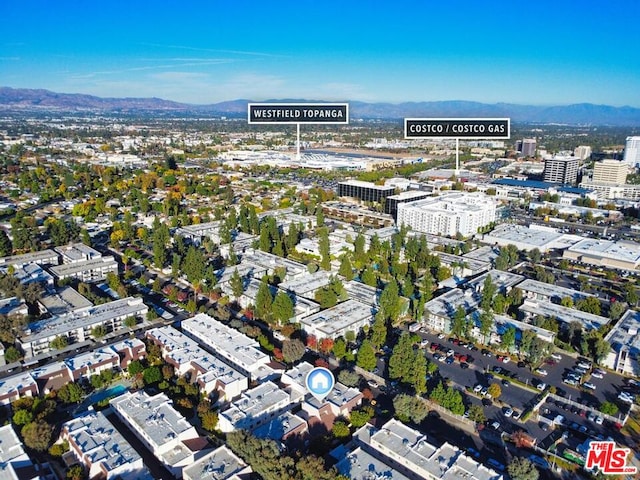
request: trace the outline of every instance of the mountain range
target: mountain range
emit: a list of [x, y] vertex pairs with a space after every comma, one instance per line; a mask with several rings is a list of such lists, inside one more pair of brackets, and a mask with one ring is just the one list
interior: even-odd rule
[[[351, 119], [400, 119], [408, 117], [509, 117], [515, 122], [532, 123], [553, 123], [577, 125], [622, 126], [640, 126], [640, 108], [624, 106], [617, 107], [584, 103], [561, 106], [538, 106], [503, 103], [490, 104], [470, 101], [436, 101], [393, 103], [370, 103], [358, 101], [349, 101]], [[221, 115], [231, 117], [246, 117], [248, 100], [242, 99], [204, 105], [186, 104], [158, 98], [106, 98], [83, 94], [58, 93], [42, 89], [19, 89], [7, 87], [0, 87], [0, 109], [77, 111], [90, 110], [115, 113], [156, 112], [208, 115]], [[312, 100], [304, 100], [280, 99], [267, 102], [312, 102]]]

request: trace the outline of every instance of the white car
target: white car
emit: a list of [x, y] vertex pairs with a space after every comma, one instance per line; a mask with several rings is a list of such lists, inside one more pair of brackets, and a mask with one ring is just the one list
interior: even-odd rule
[[602, 379], [603, 377], [602, 373], [594, 371], [591, 375], [593, 378]]
[[595, 423], [598, 425], [602, 425], [603, 423], [603, 418], [601, 416], [597, 416], [595, 420]]
[[547, 386], [546, 383], [542, 382], [535, 387], [540, 391], [544, 391]]
[[518, 420], [520, 418], [521, 414], [522, 413], [514, 409], [512, 416], [512, 417], [514, 420]]
[[633, 404], [635, 401], [635, 397], [625, 392], [620, 392], [617, 398], [626, 403]]
[[480, 393], [483, 388], [483, 386], [479, 384], [478, 384], [474, 387], [473, 392], [476, 393]]
[[498, 430], [500, 429], [500, 423], [496, 421], [494, 421], [491, 425], [492, 428], [497, 431]]
[[596, 386], [594, 384], [587, 382], [586, 382], [582, 384], [582, 387], [592, 390], [596, 390]]
[[562, 356], [560, 354], [554, 353], [550, 355], [551, 358], [558, 361], [562, 360]]
[[505, 417], [509, 418], [510, 417], [513, 415], [513, 410], [511, 408], [507, 408], [504, 413]]
[[504, 362], [505, 364], [510, 362], [510, 357], [508, 356], [504, 356], [502, 360], [503, 364]]
[[535, 370], [535, 373], [542, 376], [546, 376], [548, 373], [545, 369], [541, 369], [539, 368]]

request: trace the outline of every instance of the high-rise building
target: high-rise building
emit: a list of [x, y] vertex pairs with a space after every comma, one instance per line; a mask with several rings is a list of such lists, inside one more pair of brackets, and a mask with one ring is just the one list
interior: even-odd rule
[[575, 184], [577, 181], [579, 163], [579, 159], [573, 156], [553, 155], [544, 159], [544, 172], [543, 174], [545, 182], [563, 184]]
[[451, 193], [442, 196], [429, 198], [407, 203], [401, 203], [397, 205], [397, 225], [408, 225], [414, 231], [437, 235], [454, 236], [459, 233], [465, 236], [476, 234], [479, 228], [484, 227], [494, 221], [496, 217], [496, 204], [493, 198], [482, 193], [476, 192], [474, 193]]
[[343, 182], [338, 183], [338, 196], [354, 197], [364, 201], [373, 202], [379, 202], [383, 199], [395, 193], [395, 186], [377, 185], [373, 183], [355, 180], [348, 180]]
[[592, 180], [593, 183], [613, 184], [620, 185], [625, 184], [628, 171], [628, 164], [621, 161], [610, 159], [605, 159], [594, 164], [594, 170]]
[[534, 138], [530, 139], [523, 139], [522, 142], [522, 156], [527, 157], [534, 157], [536, 152], [536, 140], [537, 139]]
[[624, 162], [632, 167], [636, 167], [640, 162], [640, 136], [630, 136], [626, 138], [626, 142], [624, 156]]
[[578, 157], [579, 159], [584, 161], [585, 160], [591, 156], [592, 150], [590, 146], [579, 146], [574, 149], [574, 156]]

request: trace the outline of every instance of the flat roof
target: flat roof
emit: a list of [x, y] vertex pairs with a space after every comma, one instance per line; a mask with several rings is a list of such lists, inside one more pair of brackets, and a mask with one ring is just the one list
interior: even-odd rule
[[339, 185], [346, 185], [359, 187], [364, 188], [369, 188], [382, 191], [395, 191], [395, 186], [381, 185], [377, 185], [373, 183], [357, 180], [348, 180], [340, 182], [339, 181]]
[[240, 473], [248, 473], [252, 470], [238, 457], [227, 447], [223, 445], [183, 469], [183, 476], [187, 476], [194, 480], [235, 480]]
[[257, 428], [251, 433], [258, 438], [269, 439], [279, 442], [286, 436], [295, 431], [307, 423], [304, 419], [287, 411], [286, 411], [265, 424]]
[[63, 424], [62, 428], [68, 431], [69, 436], [82, 452], [83, 459], [89, 460], [91, 464], [101, 463], [108, 472], [128, 464], [141, 461], [141, 457], [137, 452], [105, 416], [101, 411], [89, 411]]
[[334, 332], [344, 329], [355, 323], [357, 323], [368, 318], [372, 319], [375, 313], [370, 305], [364, 304], [352, 299], [350, 299], [332, 307], [304, 318], [301, 321], [302, 324], [312, 326], [316, 329], [324, 333], [327, 337], [331, 337]]
[[64, 363], [68, 366], [71, 371], [79, 370], [83, 368], [89, 368], [98, 364], [112, 362], [119, 363], [119, 357], [117, 353], [108, 348], [102, 348], [97, 350], [87, 352], [65, 359]]
[[640, 261], [640, 244], [628, 241], [614, 241], [594, 239], [589, 238], [581, 241], [568, 249], [570, 251], [593, 257], [605, 258], [613, 260], [629, 262], [637, 265]]
[[591, 294], [572, 289], [560, 286], [556, 284], [550, 284], [531, 279], [526, 279], [518, 284], [516, 288], [526, 291], [546, 296], [550, 298], [554, 298], [561, 299], [567, 297], [577, 300], [594, 296]]
[[0, 258], [0, 266], [9, 265], [21, 265], [31, 263], [39, 263], [51, 260], [56, 260], [51, 263], [58, 264], [58, 254], [50, 249], [40, 251], [4, 257]]
[[637, 334], [640, 332], [640, 312], [633, 310], [627, 310], [627, 311], [604, 339], [611, 345], [617, 347], [626, 347], [628, 348], [637, 355], [640, 354], [640, 335]]
[[489, 233], [484, 235], [481, 241], [484, 243], [499, 243], [503, 245], [510, 243], [523, 248], [537, 248], [542, 251], [550, 249], [555, 249], [568, 248], [580, 241], [582, 237], [572, 235], [562, 234], [553, 228], [533, 225], [527, 226], [512, 224], [501, 224]]
[[372, 307], [377, 306], [380, 292], [376, 287], [369, 286], [356, 280], [350, 280], [352, 281], [343, 282], [344, 287], [349, 297]]
[[317, 290], [329, 284], [331, 279], [330, 272], [319, 270], [316, 272], [307, 274], [298, 278], [283, 282], [278, 285], [278, 288], [285, 291], [290, 291], [297, 295], [304, 296]]
[[37, 387], [37, 383], [30, 372], [26, 372], [22, 372], [8, 377], [0, 378], [0, 396], [4, 396], [13, 392], [17, 392], [26, 388]]
[[354, 450], [346, 454], [335, 466], [339, 473], [351, 479], [356, 480], [384, 479], [387, 480], [409, 480], [409, 478], [385, 463], [379, 458], [370, 454], [360, 447], [358, 447]]
[[465, 259], [469, 259], [489, 262], [490, 263], [494, 261], [499, 255], [499, 249], [494, 247], [486, 245], [475, 249], [461, 256]]
[[395, 195], [388, 196], [387, 199], [398, 200], [409, 200], [415, 198], [421, 198], [434, 195], [432, 194], [434, 193], [421, 190], [408, 190]]
[[218, 414], [228, 419], [231, 424], [238, 428], [245, 428], [245, 424], [247, 420], [255, 420], [260, 418], [266, 413], [285, 407], [291, 403], [291, 399], [290, 394], [281, 389], [274, 383], [270, 381], [266, 381], [253, 388], [242, 393], [240, 398], [231, 403], [229, 407]]
[[519, 308], [520, 311], [535, 315], [540, 315], [544, 317], [555, 318], [559, 321], [566, 323], [577, 322], [582, 324], [583, 328], [590, 330], [597, 329], [609, 323], [610, 319], [605, 317], [600, 316], [544, 301], [532, 300], [527, 299]]
[[57, 265], [50, 268], [51, 273], [58, 277], [63, 277], [75, 274], [81, 272], [89, 271], [103, 268], [105, 266], [117, 268], [117, 263], [112, 255], [88, 260], [79, 261], [72, 263]]
[[425, 304], [425, 310], [435, 315], [452, 318], [459, 305], [463, 307], [466, 313], [467, 312], [478, 306], [480, 302], [479, 298], [471, 289], [465, 290], [454, 288], [437, 297], [433, 298]]
[[46, 308], [47, 312], [53, 316], [59, 316], [68, 314], [78, 310], [94, 306], [91, 302], [70, 286], [65, 286], [55, 292], [55, 293], [44, 295], [37, 300]]
[[32, 333], [19, 338], [22, 344], [32, 342], [50, 337], [57, 336], [65, 333], [92, 325], [103, 323], [116, 318], [143, 315], [148, 309], [141, 298], [137, 297], [129, 297], [121, 299], [95, 306], [85, 311], [79, 312], [75, 315], [54, 318], [33, 323], [29, 325]]
[[491, 279], [493, 284], [500, 290], [505, 290], [518, 284], [526, 278], [522, 275], [495, 269], [489, 270], [491, 271], [486, 272], [467, 283], [468, 286], [479, 291], [482, 289], [485, 280], [488, 275]]
[[553, 183], [529, 180], [519, 180], [506, 178], [502, 178], [491, 181], [493, 184], [524, 188], [528, 188], [540, 190], [548, 190], [552, 188], [558, 191], [568, 193], [585, 194], [589, 192], [590, 190], [566, 185], [562, 186]]
[[491, 269], [491, 262], [489, 261], [481, 260], [469, 257], [464, 257], [457, 255], [450, 254], [438, 251], [432, 252], [437, 255], [444, 264], [449, 265], [456, 263], [462, 263], [467, 265], [465, 266], [475, 272]]
[[183, 433], [194, 428], [186, 419], [173, 408], [171, 400], [163, 392], [151, 397], [143, 389], [135, 392], [128, 391], [121, 395], [110, 400], [110, 404], [121, 413], [136, 430], [146, 432], [145, 439], [154, 446], [155, 452], [164, 445], [172, 441]]
[[73, 243], [68, 245], [62, 246], [54, 247], [54, 251], [58, 253], [67, 259], [72, 262], [82, 261], [88, 259], [101, 257], [103, 255], [93, 248], [82, 243]]

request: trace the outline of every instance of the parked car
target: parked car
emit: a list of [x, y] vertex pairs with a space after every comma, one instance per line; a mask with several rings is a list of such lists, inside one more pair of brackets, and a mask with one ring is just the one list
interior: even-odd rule
[[592, 390], [596, 390], [596, 385], [593, 384], [589, 382], [584, 382], [582, 385], [582, 387]]
[[553, 353], [549, 356], [555, 360], [559, 361], [562, 360], [562, 356], [561, 355], [556, 353]]
[[473, 389], [474, 393], [480, 393], [482, 391], [483, 387], [481, 384], [477, 384]]
[[535, 373], [542, 376], [545, 376], [549, 373], [544, 369], [539, 368], [535, 370]]
[[513, 410], [510, 408], [508, 406], [504, 412], [505, 417], [510, 418], [513, 414]]

